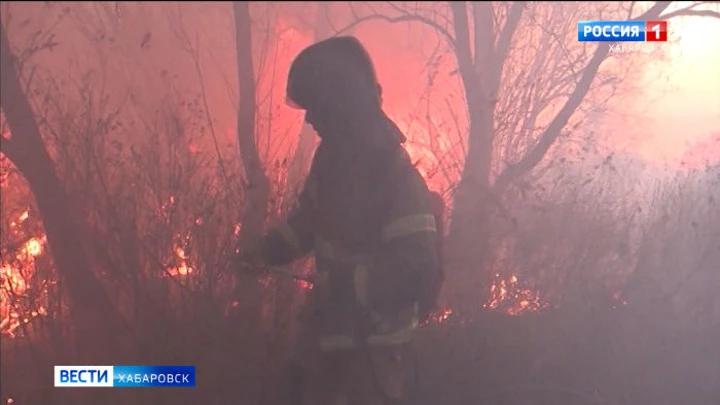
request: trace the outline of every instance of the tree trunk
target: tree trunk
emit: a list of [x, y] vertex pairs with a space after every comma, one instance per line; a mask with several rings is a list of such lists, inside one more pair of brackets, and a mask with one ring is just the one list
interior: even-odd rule
[[249, 10], [249, 2], [233, 2], [233, 11], [235, 23], [237, 70], [239, 90], [239, 102], [237, 114], [237, 134], [243, 166], [247, 182], [244, 206], [241, 225], [240, 246], [246, 246], [261, 237], [264, 229], [270, 190], [270, 184], [257, 148], [255, 135], [256, 97], [256, 85], [253, 61], [251, 22]]
[[[454, 275], [449, 283], [452, 304], [454, 309], [471, 311], [480, 307], [483, 301], [484, 293], [489, 290], [486, 274], [489, 254], [488, 247], [490, 215], [492, 198], [490, 192], [494, 128], [493, 124], [494, 102], [480, 76], [485, 72], [477, 72], [470, 45], [470, 30], [465, 2], [451, 2], [450, 6], [453, 14], [456, 37], [456, 46], [455, 53], [465, 92], [469, 119], [468, 150], [462, 175], [454, 199], [448, 238], [447, 266]], [[482, 48], [475, 43], [476, 60], [484, 57], [477, 52]]]
[[35, 199], [47, 236], [48, 242], [58, 274], [62, 279], [71, 302], [77, 348], [75, 361], [88, 364], [110, 364], [114, 354], [110, 345], [123, 339], [118, 335], [124, 331], [124, 322], [98, 280], [93, 274], [84, 251], [83, 236], [75, 222], [77, 218], [71, 211], [68, 200], [51, 158], [44, 144], [33, 111], [22, 87], [4, 28], [0, 34], [0, 46], [1, 106], [10, 129], [11, 139], [2, 139], [1, 150], [19, 170], [28, 182]]
[[[446, 258], [447, 266], [451, 275], [448, 285], [452, 303], [457, 308], [476, 309], [489, 294], [489, 284], [492, 277], [491, 266], [495, 260], [492, 244], [493, 226], [500, 223], [491, 221], [497, 213], [503, 213], [502, 196], [507, 187], [520, 177], [533, 169], [543, 158], [562, 131], [587, 94], [600, 66], [607, 55], [609, 48], [607, 44], [600, 44], [584, 68], [575, 88], [561, 109], [540, 136], [536, 144], [519, 161], [505, 164], [501, 172], [495, 173], [497, 156], [493, 155], [495, 107], [498, 97], [504, 66], [508, 59], [513, 38], [526, 8], [526, 2], [512, 2], [506, 5], [506, 17], [502, 26], [496, 26], [497, 19], [492, 4], [486, 2], [447, 2], [452, 15], [453, 34], [443, 33], [449, 38], [456, 57], [467, 103], [469, 124], [468, 150], [462, 175], [454, 200]], [[657, 2], [643, 14], [632, 19], [637, 21], [658, 19], [672, 2]], [[698, 12], [690, 8], [665, 14], [665, 19], [682, 15], [700, 14], [718, 18], [718, 13], [708, 11]], [[470, 13], [473, 17], [472, 32], [468, 17]]]
[[[309, 169], [314, 151], [318, 143], [317, 135], [313, 127], [304, 121], [302, 128], [299, 134], [297, 146], [290, 163], [288, 170], [288, 189], [293, 195], [297, 195], [302, 186], [305, 176]], [[328, 15], [329, 9], [328, 3], [318, 3], [318, 7], [315, 19], [314, 34], [315, 42], [321, 41], [330, 37], [333, 33], [329, 21]]]

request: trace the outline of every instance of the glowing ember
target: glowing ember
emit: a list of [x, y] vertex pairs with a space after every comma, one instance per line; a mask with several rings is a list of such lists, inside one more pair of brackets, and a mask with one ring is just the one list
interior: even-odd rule
[[42, 252], [42, 241], [37, 238], [32, 238], [26, 242], [24, 249], [24, 253], [30, 256], [34, 257], [39, 256]]
[[[16, 329], [38, 317], [47, 315], [46, 310], [41, 306], [32, 310], [23, 309], [17, 306], [17, 299], [27, 293], [28, 287], [27, 280], [35, 270], [34, 258], [43, 254], [43, 245], [45, 241], [45, 236], [29, 238], [9, 261], [3, 261], [0, 267], [0, 333], [14, 338]], [[29, 218], [29, 210], [25, 210], [10, 226], [14, 226], [25, 221]]]
[[[19, 270], [14, 268], [8, 264], [3, 264], [0, 268], [0, 284], [3, 290], [3, 297], [6, 292], [10, 294], [23, 294], [27, 288], [25, 278], [21, 274]], [[4, 298], [2, 302], [7, 302]]]
[[187, 257], [183, 248], [179, 247], [176, 247], [175, 252], [175, 253], [179, 259], [186, 260], [187, 258]]
[[435, 322], [440, 323], [441, 323], [447, 320], [452, 315], [453, 311], [449, 308], [445, 308], [438, 312], [434, 317]]
[[433, 324], [441, 324], [448, 320], [453, 313], [452, 309], [448, 308], [445, 308], [440, 310], [431, 316], [420, 325], [422, 327], [427, 326]]
[[490, 298], [482, 307], [491, 310], [501, 311], [510, 315], [518, 315], [529, 312], [534, 312], [546, 308], [548, 304], [542, 302], [538, 292], [531, 289], [520, 286], [516, 275], [511, 275], [506, 278], [502, 278], [500, 274], [496, 274], [496, 278], [490, 288]]
[[0, 330], [2, 334], [7, 335], [12, 338], [12, 337], [16, 337], [14, 331], [24, 324], [28, 324], [35, 318], [42, 316], [46, 316], [47, 313], [44, 307], [39, 307], [36, 311], [32, 311], [28, 317], [23, 317], [21, 320], [21, 315], [16, 312], [11, 312], [8, 316], [3, 318], [0, 322]]
[[186, 276], [193, 273], [194, 269], [186, 263], [190, 259], [182, 247], [176, 247], [174, 252], [177, 260], [176, 261], [178, 264], [174, 267], [169, 267], [167, 270], [168, 274], [172, 276]]

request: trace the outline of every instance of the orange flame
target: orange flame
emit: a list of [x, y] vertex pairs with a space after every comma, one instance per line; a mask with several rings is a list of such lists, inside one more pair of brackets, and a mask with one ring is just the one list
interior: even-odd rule
[[[15, 298], [26, 294], [29, 288], [27, 281], [28, 277], [32, 275], [35, 269], [34, 259], [43, 254], [46, 237], [29, 238], [8, 262], [3, 261], [0, 265], [0, 308], [0, 334], [14, 337], [16, 329], [38, 317], [47, 315], [46, 311], [42, 305], [31, 311], [22, 310], [15, 305]], [[29, 217], [29, 210], [25, 210], [10, 226], [26, 221]]]
[[502, 278], [500, 274], [496, 274], [496, 278], [490, 288], [490, 299], [482, 306], [487, 309], [501, 311], [511, 315], [518, 315], [529, 312], [534, 312], [545, 308], [549, 305], [542, 301], [538, 292], [531, 289], [520, 286], [516, 275], [511, 275], [506, 278]]
[[185, 251], [182, 247], [176, 247], [174, 252], [177, 259], [178, 264], [174, 267], [170, 267], [167, 269], [168, 273], [172, 276], [186, 276], [193, 273], [193, 267], [188, 266], [187, 261], [188, 263], [189, 258]]

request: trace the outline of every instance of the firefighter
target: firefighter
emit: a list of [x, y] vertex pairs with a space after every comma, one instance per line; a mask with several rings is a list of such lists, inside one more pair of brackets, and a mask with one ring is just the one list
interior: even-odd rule
[[403, 397], [404, 347], [411, 342], [421, 316], [433, 308], [426, 298], [432, 291], [440, 273], [437, 239], [437, 229], [431, 194], [424, 179], [414, 166], [403, 145], [406, 138], [382, 110], [382, 95], [373, 64], [366, 50], [356, 38], [348, 36], [328, 39], [310, 46], [301, 52], [291, 64], [287, 86], [287, 104], [305, 111], [305, 119], [315, 130], [320, 138], [305, 185], [285, 224], [269, 232], [248, 259], [256, 264], [283, 266], [314, 251], [317, 276], [302, 313], [303, 327], [296, 349], [295, 363], [302, 367], [303, 394], [298, 403], [328, 405], [373, 405], [401, 403]]

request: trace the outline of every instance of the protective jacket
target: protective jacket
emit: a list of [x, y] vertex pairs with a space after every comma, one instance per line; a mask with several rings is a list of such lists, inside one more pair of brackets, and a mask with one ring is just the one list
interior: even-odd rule
[[439, 271], [436, 225], [430, 192], [424, 179], [413, 165], [407, 153], [400, 143], [404, 138], [393, 122], [381, 113], [365, 125], [365, 130], [376, 131], [385, 139], [396, 139], [382, 148], [375, 147], [365, 150], [361, 147], [324, 140], [317, 149], [305, 186], [285, 225], [270, 232], [263, 241], [263, 253], [270, 265], [284, 265], [314, 250], [318, 275], [308, 303], [314, 308], [312, 321], [320, 331], [321, 347], [327, 350], [349, 348], [362, 344], [370, 346], [400, 344], [410, 341], [418, 324], [418, 314], [425, 288], [431, 288], [427, 278]]

